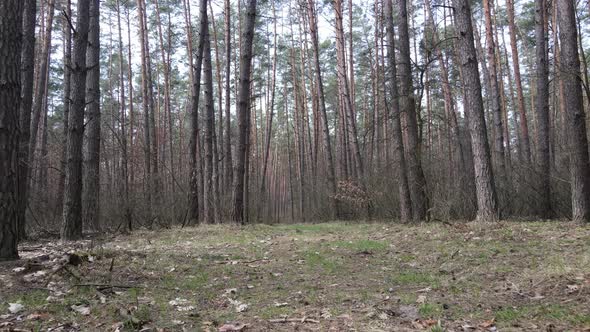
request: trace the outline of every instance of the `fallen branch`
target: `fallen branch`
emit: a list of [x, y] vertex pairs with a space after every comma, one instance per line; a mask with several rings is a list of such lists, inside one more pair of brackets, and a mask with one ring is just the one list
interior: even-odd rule
[[231, 264], [229, 265], [246, 264], [251, 264], [257, 262], [264, 261], [268, 261], [268, 259], [253, 259], [255, 260], [245, 261], [234, 260], [218, 261], [213, 262], [216, 264], [224, 265]]
[[131, 285], [115, 284], [101, 284], [87, 283], [83, 283], [81, 284], [75, 284], [72, 286], [77, 287], [94, 287], [98, 289], [104, 289], [115, 288], [128, 289], [139, 288], [143, 289], [148, 288], [153, 288], [166, 290], [175, 291], [179, 290], [180, 289], [164, 287], [156, 286]]
[[292, 323], [290, 322], [299, 323], [311, 323], [318, 324], [321, 322], [318, 320], [316, 320], [305, 317], [304, 317], [300, 319], [298, 318], [288, 318], [274, 319], [270, 319], [269, 322], [272, 323]]

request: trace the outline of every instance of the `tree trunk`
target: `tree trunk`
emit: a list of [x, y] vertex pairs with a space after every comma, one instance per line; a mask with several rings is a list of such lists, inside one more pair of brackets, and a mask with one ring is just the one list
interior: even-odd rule
[[205, 131], [204, 135], [205, 145], [205, 182], [204, 193], [205, 197], [204, 202], [204, 222], [210, 224], [215, 223], [215, 206], [217, 205], [214, 182], [214, 161], [215, 127], [213, 85], [213, 81], [209, 25], [205, 30], [201, 30], [200, 34], [204, 34], [204, 57], [203, 61], [204, 83], [205, 115]]
[[246, 162], [246, 157], [249, 151], [248, 147], [249, 125], [250, 101], [250, 87], [251, 71], [253, 52], [252, 54], [255, 23], [256, 19], [256, 0], [248, 0], [245, 28], [243, 34], [243, 47], [240, 53], [241, 57], [240, 62], [240, 78], [238, 96], [238, 107], [237, 111], [238, 117], [238, 141], [236, 151], [236, 166], [234, 170], [234, 180], [232, 198], [232, 220], [237, 223], [243, 224], [245, 219], [244, 212], [244, 191], [247, 186], [245, 182]]
[[146, 39], [146, 31], [143, 12], [145, 11], [143, 4], [143, 0], [137, 0], [137, 14], [139, 21], [140, 42], [141, 56], [141, 68], [142, 78], [141, 82], [142, 86], [142, 103], [144, 118], [144, 152], [145, 156], [144, 163], [144, 174], [147, 217], [151, 219], [152, 202], [151, 161], [151, 152], [150, 143], [153, 138], [154, 133], [151, 133], [149, 120], [150, 114], [150, 107], [149, 90], [148, 85], [151, 85], [151, 81], [148, 78], [148, 65], [147, 58], [149, 57], [149, 53], [146, 49], [145, 45]]
[[392, 0], [385, 0], [385, 21], [387, 33], [387, 56], [389, 67], [387, 71], [389, 74], [389, 92], [391, 109], [393, 140], [393, 146], [395, 157], [398, 163], [397, 172], [400, 200], [400, 221], [405, 222], [412, 220], [412, 207], [407, 172], [403, 142], [400, 118], [399, 100], [396, 77], [395, 39], [394, 32], [394, 28], [392, 12]]
[[561, 45], [561, 60], [560, 71], [564, 84], [564, 88], [567, 93], [565, 100], [565, 107], [567, 115], [569, 143], [572, 201], [572, 218], [576, 221], [590, 222], [590, 171], [585, 113], [584, 114], [581, 76], [576, 23], [575, 16], [575, 2], [571, 0], [558, 0], [559, 16], [559, 33]]
[[225, 146], [224, 151], [225, 155], [224, 184], [224, 192], [229, 192], [230, 188], [232, 184], [233, 170], [231, 143], [231, 123], [230, 104], [231, 94], [230, 87], [231, 59], [231, 36], [230, 25], [231, 15], [230, 0], [224, 0], [225, 20], [225, 80], [225, 143], [224, 141]]
[[201, 69], [203, 62], [203, 56], [205, 44], [205, 34], [201, 32], [208, 30], [207, 5], [207, 0], [201, 0], [199, 4], [200, 16], [200, 23], [199, 36], [197, 48], [196, 63], [194, 67], [193, 82], [191, 93], [192, 102], [191, 109], [191, 129], [189, 139], [190, 177], [188, 224], [196, 224], [199, 220], [199, 192], [198, 188], [199, 178], [198, 155], [197, 157], [199, 126], [198, 125], [198, 115], [200, 91], [201, 73]]
[[26, 0], [24, 3], [23, 26], [22, 54], [21, 65], [21, 79], [22, 87], [19, 124], [20, 128], [20, 144], [18, 152], [19, 167], [18, 172], [18, 186], [19, 190], [18, 201], [18, 214], [17, 218], [18, 232], [19, 239], [26, 239], [26, 212], [28, 204], [29, 182], [29, 148], [31, 117], [33, 97], [34, 75], [35, 36], [36, 8], [37, 5], [35, 0]]
[[508, 22], [510, 38], [511, 52], [514, 74], [514, 80], [516, 85], [518, 108], [520, 119], [520, 133], [522, 140], [522, 146], [521, 148], [525, 163], [530, 165], [531, 159], [531, 153], [527, 118], [522, 84], [519, 60], [519, 55], [517, 43], [514, 6], [514, 0], [507, 0], [507, 6]]
[[538, 130], [537, 131], [537, 165], [538, 193], [539, 197], [536, 201], [536, 211], [541, 218], [550, 218], [551, 214], [550, 183], [551, 178], [550, 167], [549, 134], [549, 98], [548, 63], [546, 47], [547, 32], [545, 30], [544, 24], [546, 12], [545, 4], [545, 0], [535, 0], [535, 22], [536, 56], [536, 85], [537, 89], [536, 100], [536, 114]]
[[495, 42], [494, 38], [491, 14], [492, 5], [490, 2], [493, 0], [483, 0], [485, 21], [487, 56], [487, 63], [489, 67], [490, 83], [490, 107], [492, 112], [494, 125], [494, 142], [495, 160], [498, 166], [498, 172], [503, 179], [506, 174], [504, 144], [502, 117], [502, 107], [500, 99], [500, 94], [498, 81], [495, 51]]
[[260, 190], [259, 213], [264, 209], [267, 195], [266, 191], [267, 173], [268, 163], [270, 152], [270, 147], [272, 135], [272, 129], [274, 113], [275, 99], [276, 78], [277, 56], [277, 29], [275, 5], [273, 1], [272, 7], [274, 20], [273, 23], [273, 45], [274, 51], [272, 59], [272, 72], [270, 92], [270, 104], [268, 105], [269, 113], [267, 118], [265, 139], [264, 144], [263, 158], [262, 175]]
[[72, 77], [71, 106], [68, 137], [67, 154], [67, 160], [63, 220], [61, 235], [61, 240], [76, 240], [82, 238], [82, 168], [83, 154], [82, 150], [84, 129], [84, 111], [86, 103], [86, 78], [87, 74], [86, 55], [89, 31], [89, 14], [90, 0], [79, 0], [77, 10], [77, 20], [74, 38], [74, 42], [71, 73]]
[[23, 42], [23, 16], [24, 2], [20, 0], [5, 0], [0, 2], [0, 129], [0, 257], [0, 261], [18, 259], [17, 243], [19, 235], [17, 222], [19, 198], [18, 183], [18, 177], [19, 125], [19, 115], [21, 99], [21, 50]]
[[421, 144], [419, 137], [416, 113], [416, 108], [413, 89], [412, 79], [408, 23], [407, 7], [406, 0], [398, 0], [399, 9], [398, 25], [399, 33], [399, 49], [400, 53], [398, 78], [400, 83], [399, 94], [400, 113], [407, 127], [407, 141], [404, 147], [406, 148], [408, 161], [408, 179], [411, 197], [413, 218], [415, 221], [419, 221], [429, 219], [429, 207], [426, 183], [421, 161]]
[[476, 220], [487, 221], [496, 221], [499, 217], [498, 205], [487, 135], [480, 79], [478, 68], [471, 17], [471, 9], [468, 0], [453, 0], [455, 24], [457, 31], [456, 49], [459, 57], [465, 103], [465, 109], [470, 133], [475, 173], [475, 180], [478, 210]]
[[339, 218], [340, 216], [340, 210], [337, 198], [336, 199], [337, 191], [335, 169], [332, 152], [331, 140], [325, 101], [324, 88], [322, 78], [319, 54], [319, 47], [316, 12], [314, 0], [307, 0], [308, 6], [307, 5], [310, 24], [310, 32], [312, 43], [314, 62], [314, 68], [317, 84], [317, 92], [319, 99], [319, 108], [323, 133], [324, 147], [324, 152], [327, 162], [327, 180], [330, 190], [332, 210], [332, 217]]
[[63, 29], [64, 47], [63, 66], [64, 70], [63, 87], [63, 133], [60, 160], [61, 171], [60, 174], [58, 188], [56, 210], [56, 215], [63, 211], [64, 190], [65, 182], [65, 171], [67, 164], [67, 142], [69, 123], [69, 116], [71, 105], [70, 95], [71, 89], [71, 72], [72, 44], [72, 34], [69, 19], [70, 21], [72, 15], [71, 6], [71, 0], [65, 0], [64, 18], [62, 23]]
[[36, 85], [33, 107], [33, 116], [30, 130], [29, 155], [29, 166], [34, 163], [34, 156], [37, 145], [37, 139], [42, 112], [43, 112], [45, 103], [45, 95], [48, 76], [49, 59], [50, 57], [52, 41], [52, 32], [55, 3], [55, 0], [49, 0], [48, 5], [49, 6], [48, 11], [47, 23], [46, 23], [42, 49], [39, 55], [38, 79]]
[[86, 63], [88, 67], [86, 89], [86, 100], [88, 120], [86, 126], [88, 129], [87, 157], [85, 161], [85, 173], [83, 189], [84, 195], [83, 199], [84, 205], [84, 224], [91, 227], [95, 230], [100, 230], [100, 150], [101, 128], [100, 83], [100, 0], [91, 0], [90, 7], [90, 15], [87, 56]]

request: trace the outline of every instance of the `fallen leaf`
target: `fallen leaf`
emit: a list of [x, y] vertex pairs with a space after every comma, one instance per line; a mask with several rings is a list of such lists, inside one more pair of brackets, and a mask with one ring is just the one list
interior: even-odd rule
[[289, 303], [285, 302], [281, 303], [275, 302], [274, 305], [276, 307], [284, 307], [289, 305]]
[[483, 322], [478, 325], [481, 328], [489, 328], [494, 326], [495, 324], [495, 318], [491, 318], [493, 319], [487, 320]]
[[23, 305], [19, 303], [9, 303], [9, 307], [8, 309], [10, 313], [15, 314], [21, 312], [23, 309], [24, 311], [24, 305]]
[[424, 304], [426, 301], [426, 296], [422, 295], [421, 295], [417, 297], [416, 303], [420, 304]]
[[25, 318], [28, 320], [44, 320], [49, 318], [49, 314], [45, 313], [32, 313]]
[[90, 315], [90, 307], [82, 305], [72, 305], [71, 308], [73, 310], [76, 312], [80, 313], [80, 314], [85, 316]]

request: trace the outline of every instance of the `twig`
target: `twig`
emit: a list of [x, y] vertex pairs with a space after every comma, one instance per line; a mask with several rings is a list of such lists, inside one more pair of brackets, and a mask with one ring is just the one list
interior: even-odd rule
[[272, 323], [288, 323], [292, 322], [301, 323], [311, 323], [318, 324], [321, 322], [318, 320], [316, 320], [305, 317], [301, 318], [290, 318], [274, 319], [270, 319], [269, 322]]

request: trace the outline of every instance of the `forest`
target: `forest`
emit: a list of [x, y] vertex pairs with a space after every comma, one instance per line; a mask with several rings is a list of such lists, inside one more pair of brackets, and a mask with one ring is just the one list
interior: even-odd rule
[[590, 2], [571, 0], [25, 0], [0, 0], [0, 331], [63, 330], [350, 331], [484, 331], [509, 330], [586, 331], [590, 325], [590, 163], [586, 111], [590, 102]]

